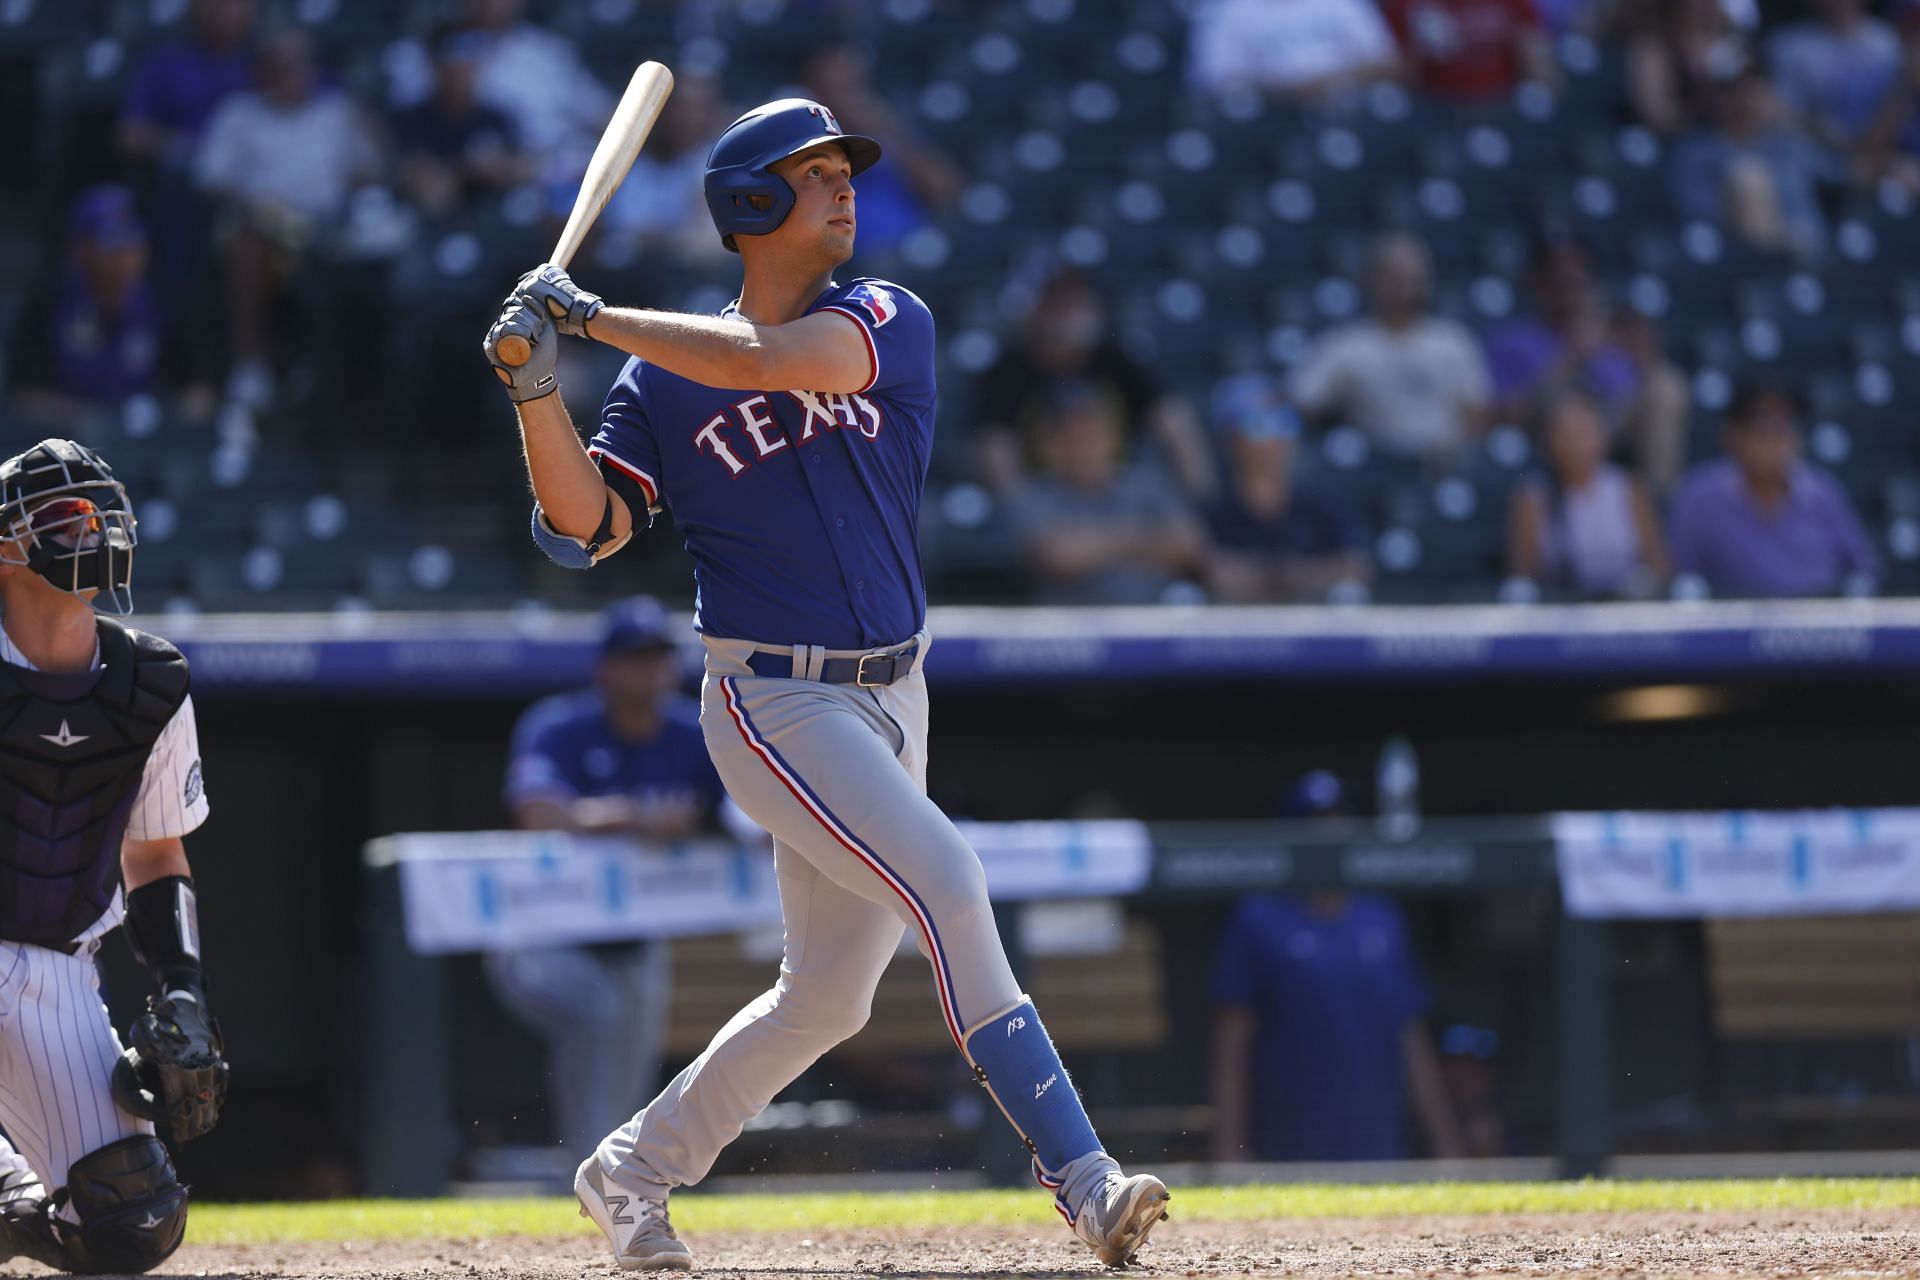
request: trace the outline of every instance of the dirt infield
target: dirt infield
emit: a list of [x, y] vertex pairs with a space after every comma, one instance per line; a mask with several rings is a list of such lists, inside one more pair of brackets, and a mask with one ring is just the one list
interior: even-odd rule
[[[1135, 1271], [1162, 1276], [1447, 1276], [1754, 1277], [1837, 1276], [1920, 1277], [1920, 1215], [1907, 1211], [1805, 1211], [1788, 1213], [1586, 1214], [1164, 1224]], [[960, 1232], [817, 1232], [813, 1236], [737, 1233], [689, 1237], [703, 1274], [815, 1280], [1005, 1275], [1060, 1276], [1098, 1273], [1089, 1253], [1060, 1230], [990, 1228]], [[608, 1276], [616, 1271], [595, 1236], [329, 1244], [186, 1246], [157, 1274], [194, 1277], [338, 1277], [342, 1280], [423, 1280], [459, 1276], [480, 1280]], [[39, 1273], [39, 1268], [13, 1263], [12, 1274]]]

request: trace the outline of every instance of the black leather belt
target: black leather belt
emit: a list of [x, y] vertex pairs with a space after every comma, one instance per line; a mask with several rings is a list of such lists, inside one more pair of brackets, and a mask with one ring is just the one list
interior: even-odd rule
[[[864, 655], [856, 658], [828, 658], [823, 660], [818, 680], [826, 683], [856, 685], [862, 687], [885, 687], [905, 678], [912, 672], [919, 646], [917, 641], [896, 652]], [[749, 655], [746, 663], [756, 676], [772, 678], [791, 678], [795, 675], [791, 655], [757, 651]]]

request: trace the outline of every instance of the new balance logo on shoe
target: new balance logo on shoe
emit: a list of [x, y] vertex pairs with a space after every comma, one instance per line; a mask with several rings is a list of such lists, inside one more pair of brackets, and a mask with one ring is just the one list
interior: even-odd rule
[[1056, 1082], [1058, 1078], [1058, 1073], [1050, 1075], [1044, 1082], [1035, 1085], [1034, 1100], [1040, 1099]]
[[606, 1201], [610, 1211], [610, 1221], [617, 1224], [630, 1224], [635, 1220], [630, 1216], [626, 1215], [625, 1210], [630, 1200], [628, 1196], [607, 1196]]
[[1009, 1037], [1017, 1031], [1024, 1029], [1027, 1024], [1024, 1016], [1016, 1016], [1009, 1019], [1006, 1025], [1006, 1035]]

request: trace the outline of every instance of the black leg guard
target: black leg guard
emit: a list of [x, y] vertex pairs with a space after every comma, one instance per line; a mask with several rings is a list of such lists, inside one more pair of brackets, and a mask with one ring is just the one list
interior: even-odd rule
[[[156, 1267], [176, 1250], [184, 1235], [189, 1190], [179, 1182], [164, 1146], [153, 1136], [138, 1136], [114, 1142], [74, 1162], [66, 1185], [35, 1214], [5, 1223], [8, 1240], [18, 1252], [57, 1269], [86, 1274], [139, 1274]], [[57, 1211], [65, 1204], [80, 1218], [77, 1226], [64, 1220]]]

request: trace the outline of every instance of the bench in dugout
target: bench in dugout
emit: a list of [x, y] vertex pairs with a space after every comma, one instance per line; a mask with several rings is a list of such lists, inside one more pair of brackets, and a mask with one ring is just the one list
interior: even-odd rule
[[[1145, 922], [1129, 921], [1116, 951], [1093, 958], [1075, 956], [1074, 964], [1034, 963], [1028, 989], [1064, 1056], [1080, 1052], [1154, 1049], [1163, 1043], [1167, 1030], [1159, 939]], [[677, 939], [673, 944], [674, 991], [665, 1046], [668, 1057], [695, 1057], [733, 1013], [768, 989], [777, 973], [777, 961], [744, 944], [736, 934]], [[874, 998], [872, 1018], [861, 1032], [832, 1052], [846, 1056], [952, 1051], [954, 1045], [937, 1008], [931, 974], [924, 958], [909, 948], [896, 957], [882, 978]]]
[[[1745, 1066], [1737, 1116], [1795, 1147], [1920, 1144], [1920, 1099], [1915, 1090], [1920, 1060], [1920, 912], [1863, 915], [1716, 919], [1705, 924], [1714, 1027], [1731, 1060]], [[1751, 1095], [1762, 1084], [1768, 1096]]]

